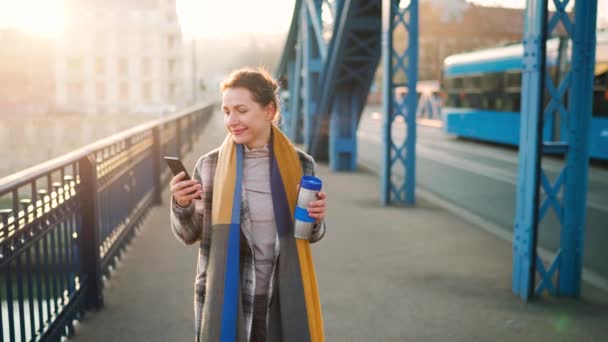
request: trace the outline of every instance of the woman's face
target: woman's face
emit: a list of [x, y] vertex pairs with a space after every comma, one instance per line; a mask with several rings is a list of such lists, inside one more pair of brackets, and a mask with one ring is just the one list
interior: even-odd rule
[[226, 127], [233, 137], [236, 144], [245, 144], [249, 149], [262, 147], [269, 142], [272, 122], [274, 111], [272, 103], [265, 107], [254, 101], [251, 92], [244, 88], [228, 88], [223, 93], [223, 101], [222, 108], [225, 115], [225, 123]]

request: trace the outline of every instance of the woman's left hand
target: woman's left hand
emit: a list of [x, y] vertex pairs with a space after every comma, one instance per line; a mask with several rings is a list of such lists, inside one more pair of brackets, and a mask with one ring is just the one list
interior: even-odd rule
[[316, 193], [317, 201], [312, 201], [309, 203], [308, 210], [309, 216], [315, 218], [317, 223], [324, 219], [326, 214], [326, 197], [327, 197], [326, 193], [320, 191]]

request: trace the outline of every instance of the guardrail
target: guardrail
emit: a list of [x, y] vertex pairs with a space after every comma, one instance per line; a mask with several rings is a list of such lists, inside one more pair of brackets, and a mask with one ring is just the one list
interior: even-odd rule
[[73, 321], [81, 318], [87, 310], [103, 308], [103, 291], [102, 278], [109, 275], [119, 255], [141, 224], [149, 208], [162, 202], [160, 194], [172, 175], [161, 159], [163, 155], [180, 156], [190, 150], [213, 110], [213, 104], [190, 108], [169, 117], [149, 122], [109, 137], [60, 157], [9, 176], [0, 180], [0, 203], [8, 203], [0, 211], [0, 341], [54, 341], [74, 335]]

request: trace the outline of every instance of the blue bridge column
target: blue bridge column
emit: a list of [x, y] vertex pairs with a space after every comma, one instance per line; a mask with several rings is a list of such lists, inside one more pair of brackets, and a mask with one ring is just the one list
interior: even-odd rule
[[[332, 171], [350, 171], [356, 169], [357, 148], [356, 143], [356, 131], [361, 114], [381, 56], [381, 2], [377, 0], [353, 0], [345, 1], [326, 2], [325, 13], [332, 16], [332, 27], [330, 43], [320, 52], [324, 56], [321, 77], [317, 91], [318, 97], [317, 115], [314, 120], [312, 145], [309, 153], [319, 160], [329, 160]], [[315, 8], [312, 0], [308, 0], [309, 8]], [[321, 31], [315, 28], [315, 33]]]
[[330, 169], [334, 171], [352, 171], [357, 169], [357, 137], [356, 135], [361, 107], [365, 96], [353, 96], [352, 92], [344, 89], [337, 89], [335, 93], [330, 119], [329, 150]]
[[542, 96], [544, 87], [545, 68], [546, 38], [545, 24], [547, 16], [547, 0], [528, 0], [525, 14], [523, 71], [522, 78], [521, 113], [519, 155], [519, 167], [517, 189], [517, 199], [513, 246], [513, 264], [512, 291], [526, 301], [532, 296], [534, 284], [534, 276], [536, 268], [536, 255], [538, 216], [539, 152], [539, 147], [542, 137], [542, 124], [540, 119], [543, 108]]
[[287, 125], [286, 133], [294, 143], [302, 143], [303, 139], [300, 122], [302, 121], [302, 99], [301, 95], [302, 69], [302, 42], [301, 35], [298, 34], [299, 37], [295, 47], [296, 51], [295, 62], [290, 64], [289, 77], [289, 113], [289, 121]]
[[597, 0], [578, 0], [575, 5], [575, 25], [568, 25], [575, 31], [570, 33], [573, 37], [572, 70], [572, 82], [569, 99], [568, 118], [562, 118], [562, 122], [567, 122], [569, 127], [567, 135], [569, 148], [566, 158], [565, 170], [567, 170], [564, 193], [564, 212], [562, 232], [560, 242], [561, 255], [559, 268], [558, 285], [558, 295], [580, 297], [586, 216], [586, 191], [588, 184], [589, 150], [589, 141], [588, 136], [591, 117], [596, 41]]
[[[579, 296], [582, 270], [587, 180], [589, 156], [588, 147], [588, 131], [591, 115], [593, 70], [595, 62], [595, 34], [597, 2], [581, 0], [576, 2], [574, 10], [576, 23], [572, 23], [565, 9], [569, 1], [554, 1], [556, 12], [547, 23], [547, 0], [527, 0], [525, 25], [521, 125], [516, 215], [513, 244], [513, 268], [512, 291], [526, 301], [546, 291], [553, 295]], [[563, 27], [572, 43], [572, 67], [554, 80], [546, 70], [546, 40], [559, 24]], [[552, 208], [561, 224], [560, 248], [547, 268], [537, 254], [537, 240], [539, 223]], [[542, 169], [542, 154], [565, 154], [565, 165], [553, 183]], [[549, 94], [548, 103], [544, 108], [543, 95], [545, 88]], [[555, 134], [553, 127], [565, 127], [565, 131]], [[540, 277], [538, 285], [535, 280], [537, 272]], [[565, 93], [570, 101], [564, 104]], [[563, 201], [558, 197], [563, 191]], [[555, 285], [555, 273], [558, 280]]]
[[[383, 141], [383, 154], [381, 182], [381, 193], [383, 206], [393, 203], [403, 203], [411, 205], [415, 204], [415, 171], [416, 111], [417, 101], [416, 90], [418, 74], [418, 0], [411, 0], [407, 6], [401, 5], [407, 1], [391, 0], [383, 0], [382, 11], [382, 43], [384, 80], [383, 85], [383, 110], [384, 118]], [[407, 31], [407, 42], [402, 52], [395, 49], [402, 44], [395, 44], [393, 36], [395, 30], [401, 26]], [[405, 139], [401, 142], [393, 139], [393, 127], [398, 118], [402, 118], [405, 125]], [[407, 96], [397, 96], [396, 91], [401, 85], [407, 89]], [[399, 181], [399, 168], [403, 173], [403, 181]]]
[[304, 147], [306, 151], [310, 151], [312, 146], [314, 121], [317, 117], [318, 97], [318, 93], [320, 78], [320, 74], [322, 70], [325, 47], [321, 32], [321, 12], [322, 0], [308, 0], [301, 7], [302, 58], [303, 75], [302, 94], [303, 103]]

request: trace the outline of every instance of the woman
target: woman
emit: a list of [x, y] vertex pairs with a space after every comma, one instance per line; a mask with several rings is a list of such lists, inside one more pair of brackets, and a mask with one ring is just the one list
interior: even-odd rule
[[198, 341], [323, 341], [323, 325], [313, 264], [308, 243], [320, 240], [325, 233], [326, 193], [319, 191], [316, 200], [309, 203], [308, 214], [316, 220], [309, 240], [295, 239], [293, 235], [293, 216], [299, 181], [303, 175], [314, 175], [315, 164], [313, 158], [294, 147], [276, 125], [280, 117], [277, 82], [264, 70], [241, 69], [232, 73], [221, 85], [225, 125], [228, 131], [227, 137], [219, 148], [201, 157], [195, 167], [192, 180], [183, 180], [184, 174], [180, 173], [172, 179], [170, 187], [172, 195], [171, 222], [173, 232], [180, 241], [187, 245], [200, 242], [195, 289], [195, 332]]

